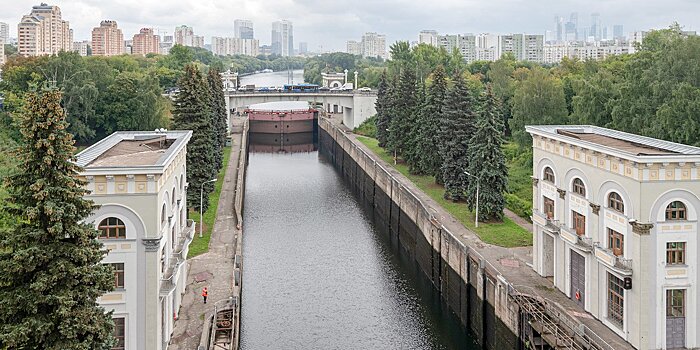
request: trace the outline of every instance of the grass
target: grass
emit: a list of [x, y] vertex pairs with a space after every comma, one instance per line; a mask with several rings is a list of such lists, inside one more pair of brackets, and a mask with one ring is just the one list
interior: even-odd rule
[[410, 174], [408, 167], [405, 163], [399, 163], [393, 166], [393, 155], [387, 152], [382, 148], [378, 146], [377, 140], [369, 137], [358, 136], [357, 139], [364, 144], [372, 151], [382, 159], [394, 167], [456, 218], [463, 224], [478, 235], [483, 242], [504, 247], [515, 247], [532, 245], [532, 234], [518, 225], [508, 218], [504, 218], [504, 222], [492, 223], [480, 223], [479, 228], [475, 228], [474, 221], [475, 216], [473, 212], [469, 211], [464, 203], [456, 203], [443, 198], [444, 188], [440, 185], [435, 184], [433, 176], [423, 176]]
[[188, 258], [191, 258], [204, 253], [208, 251], [210, 239], [211, 239], [211, 232], [215, 222], [218, 209], [218, 204], [221, 191], [223, 185], [223, 181], [230, 157], [230, 147], [224, 147], [224, 154], [223, 165], [218, 175], [214, 191], [208, 196], [209, 204], [208, 208], [204, 215], [204, 219], [203, 223], [204, 229], [201, 239], [198, 234], [200, 218], [198, 211], [190, 211], [189, 214], [190, 219], [194, 220], [197, 224], [195, 236], [189, 247]]

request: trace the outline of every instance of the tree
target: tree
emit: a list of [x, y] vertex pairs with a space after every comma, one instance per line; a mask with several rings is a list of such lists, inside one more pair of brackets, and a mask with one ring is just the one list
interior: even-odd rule
[[213, 183], [205, 183], [216, 176], [214, 141], [215, 137], [212, 126], [211, 99], [207, 82], [198, 69], [194, 64], [187, 64], [183, 76], [178, 80], [179, 92], [174, 102], [173, 121], [176, 129], [193, 131], [193, 135], [187, 147], [187, 179], [192, 190], [187, 192], [187, 201], [192, 207], [206, 211], [208, 207], [208, 199], [200, 203], [199, 189], [204, 184], [205, 199], [213, 190]]
[[[508, 181], [508, 171], [506, 167], [504, 155], [501, 148], [503, 141], [503, 128], [500, 103], [490, 86], [487, 86], [486, 92], [482, 96], [482, 107], [478, 116], [475, 133], [470, 140], [468, 162], [468, 172], [478, 179], [479, 191], [479, 221], [502, 220], [505, 202], [503, 194], [506, 190]], [[470, 181], [467, 191], [467, 204], [470, 210], [474, 210], [476, 203], [477, 181]]]
[[509, 120], [512, 116], [512, 100], [515, 88], [515, 83], [512, 75], [515, 69], [515, 60], [509, 59], [512, 55], [504, 55], [504, 57], [494, 62], [490, 65], [489, 70], [486, 74], [489, 81], [492, 85], [492, 89], [494, 93], [500, 100], [503, 111], [503, 124], [506, 126], [505, 131], [505, 135], [510, 136], [511, 132], [508, 126]]
[[420, 163], [420, 146], [423, 142], [421, 129], [423, 126], [420, 121], [421, 107], [425, 102], [426, 87], [424, 83], [420, 82], [419, 81], [417, 90], [415, 94], [415, 102], [409, 117], [408, 132], [404, 147], [404, 151], [402, 153], [404, 159], [409, 167], [409, 172], [413, 174], [422, 174]]
[[513, 137], [521, 147], [531, 147], [531, 137], [525, 130], [525, 125], [538, 124], [550, 124], [559, 125], [568, 123], [566, 103], [562, 86], [560, 81], [552, 76], [548, 71], [542, 68], [536, 67], [528, 71], [524, 80], [518, 83], [516, 89], [513, 99], [513, 116], [510, 122]]
[[447, 85], [444, 67], [439, 65], [432, 74], [432, 82], [426, 94], [426, 99], [420, 109], [420, 114], [417, 124], [421, 125], [419, 136], [418, 150], [419, 158], [418, 162], [421, 172], [435, 177], [437, 183], [442, 183], [441, 168], [442, 163], [440, 153], [440, 121], [443, 111], [447, 89]]
[[377, 99], [375, 105], [377, 113], [376, 123], [378, 143], [380, 147], [387, 147], [388, 135], [387, 129], [389, 128], [391, 121], [391, 106], [391, 92], [390, 81], [387, 80], [386, 72], [383, 72], [380, 80], [377, 95]]
[[415, 72], [411, 67], [407, 65], [402, 70], [397, 83], [390, 96], [392, 96], [391, 111], [391, 120], [389, 128], [389, 133], [388, 144], [390, 149], [402, 155], [410, 153], [410, 132], [415, 116], [414, 112], [418, 105], [416, 94], [416, 81]]
[[0, 232], [0, 344], [7, 349], [109, 349], [113, 343], [111, 317], [96, 302], [97, 298], [113, 288], [113, 273], [110, 267], [101, 263], [107, 252], [97, 240], [97, 232], [91, 224], [82, 222], [94, 209], [93, 203], [82, 198], [87, 193], [84, 182], [78, 178], [80, 168], [72, 162], [74, 149], [72, 135], [67, 131], [68, 125], [61, 102], [61, 94], [57, 89], [27, 95], [26, 109], [20, 121], [24, 141], [17, 153], [22, 171], [8, 177], [6, 183], [10, 193], [5, 210], [19, 219], [13, 228]]
[[214, 69], [210, 69], [207, 76], [210, 92], [212, 117], [215, 137], [216, 169], [221, 169], [223, 163], [224, 151], [228, 130], [228, 120], [223, 85], [219, 71]]
[[474, 132], [476, 117], [476, 113], [478, 109], [477, 102], [473, 92], [469, 87], [461, 74], [457, 74], [454, 79], [454, 86], [446, 94], [440, 133], [440, 150], [442, 158], [441, 169], [445, 187], [445, 198], [455, 201], [465, 200], [465, 192], [471, 179], [463, 173], [468, 167], [469, 143]]

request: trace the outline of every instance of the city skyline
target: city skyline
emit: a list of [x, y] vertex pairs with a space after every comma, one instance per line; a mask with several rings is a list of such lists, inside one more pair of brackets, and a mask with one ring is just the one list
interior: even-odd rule
[[[263, 4], [248, 0], [241, 0], [234, 3], [217, 2], [214, 9], [211, 5], [178, 0], [167, 3], [148, 1], [121, 0], [108, 3], [91, 0], [68, 1], [58, 0], [48, 4], [61, 7], [64, 19], [69, 21], [76, 41], [89, 39], [91, 30], [103, 20], [116, 20], [127, 38], [137, 34], [141, 28], [152, 27], [160, 34], [173, 35], [175, 27], [184, 24], [190, 26], [209, 43], [212, 36], [234, 37], [234, 19], [243, 18], [253, 21], [256, 37], [262, 45], [270, 44], [269, 37], [273, 22], [286, 19], [294, 23], [295, 37], [308, 43], [309, 51], [344, 51], [347, 40], [361, 36], [364, 32], [378, 32], [387, 34], [387, 44], [400, 40], [417, 41], [418, 31], [425, 29], [434, 29], [442, 33], [476, 33], [487, 32], [500, 33], [523, 32], [541, 34], [554, 29], [554, 16], [568, 17], [571, 12], [578, 12], [581, 23], [587, 25], [592, 13], [599, 13], [601, 23], [606, 26], [621, 24], [625, 29], [625, 34], [635, 31], [667, 27], [675, 21], [689, 30], [697, 30], [699, 22], [693, 14], [700, 12], [700, 3], [688, 0], [670, 0], [661, 4], [650, 1], [645, 2], [617, 1], [613, 4], [600, 0], [586, 2], [575, 0], [552, 3], [501, 2], [479, 3], [472, 1], [443, 1], [434, 5], [433, 10], [441, 16], [427, 16], [419, 3], [397, 0], [363, 6], [357, 3], [353, 10], [346, 9], [341, 5], [317, 2], [276, 2]], [[9, 23], [10, 37], [17, 37], [17, 24], [39, 1], [18, 0], [3, 6], [0, 22]], [[338, 11], [346, 11], [347, 15], [337, 16]], [[323, 26], [323, 31], [318, 31], [318, 26]], [[328, 25], [330, 17], [335, 21]]]

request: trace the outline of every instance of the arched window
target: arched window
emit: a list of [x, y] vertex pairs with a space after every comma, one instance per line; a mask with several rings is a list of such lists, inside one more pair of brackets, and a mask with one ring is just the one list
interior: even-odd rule
[[621, 213], [624, 213], [624, 203], [622, 198], [619, 194], [615, 192], [611, 192], [608, 197], [608, 207]]
[[544, 170], [544, 180], [550, 182], [550, 183], [554, 183], [555, 181], [555, 176], [553, 171], [550, 167], [546, 167]]
[[674, 201], [668, 205], [666, 209], [665, 216], [666, 220], [687, 220], [687, 213], [686, 206], [682, 202], [678, 201]]
[[176, 189], [177, 188], [173, 187], [172, 192], [172, 197], [171, 204], [174, 209], [176, 202], [176, 195], [175, 193]]
[[185, 185], [184, 174], [181, 174], [180, 177], [180, 185], [183, 192], [185, 191]]
[[161, 221], [163, 225], [165, 225], [167, 217], [166, 210], [166, 206], [167, 205], [163, 204], [161, 214]]
[[572, 191], [573, 192], [583, 197], [587, 196], [586, 195], [586, 190], [585, 186], [583, 182], [580, 178], [577, 178], [573, 180]]
[[101, 221], [98, 226], [99, 234], [99, 239], [126, 239], [126, 227], [123, 221], [115, 217], [110, 217]]

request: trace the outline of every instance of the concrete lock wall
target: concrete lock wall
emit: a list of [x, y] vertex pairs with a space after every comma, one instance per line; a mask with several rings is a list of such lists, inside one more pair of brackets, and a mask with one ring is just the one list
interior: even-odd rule
[[428, 279], [447, 307], [466, 329], [470, 330], [477, 341], [487, 349], [517, 349], [523, 347], [521, 330], [530, 327], [522, 327], [520, 312], [516, 302], [508, 295], [508, 282], [494, 269], [488, 267], [476, 251], [470, 249], [442, 225], [439, 220], [429, 212], [419, 198], [361, 148], [341, 130], [324, 119], [320, 119], [319, 150], [327, 156], [365, 205], [373, 211], [379, 232], [389, 235], [391, 245], [402, 253], [402, 257], [408, 257]]

